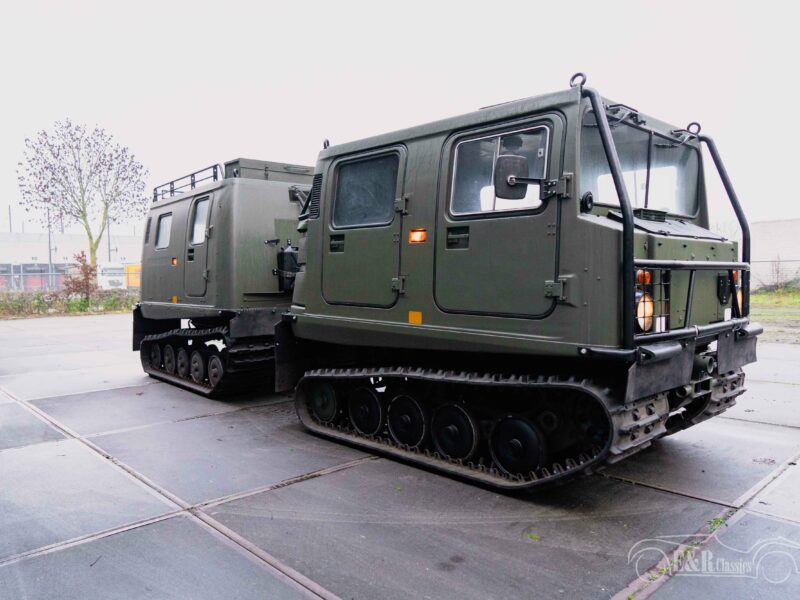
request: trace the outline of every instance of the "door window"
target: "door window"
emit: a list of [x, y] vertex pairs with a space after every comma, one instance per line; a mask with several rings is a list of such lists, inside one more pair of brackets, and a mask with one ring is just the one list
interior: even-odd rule
[[456, 147], [451, 200], [450, 208], [453, 215], [464, 215], [533, 209], [540, 206], [539, 185], [528, 185], [525, 198], [518, 200], [509, 200], [496, 197], [493, 183], [495, 161], [500, 154], [520, 155], [526, 157], [528, 162], [528, 172], [527, 177], [541, 179], [545, 178], [549, 129], [540, 125], [539, 127], [459, 142]]
[[334, 203], [333, 226], [338, 228], [384, 225], [392, 222], [395, 210], [394, 202], [397, 190], [397, 181], [399, 166], [399, 155], [394, 153], [342, 164], [337, 171], [336, 195]]
[[167, 248], [170, 243], [170, 239], [172, 216], [172, 212], [159, 216], [155, 245], [156, 249], [160, 249]]
[[190, 244], [194, 245], [204, 243], [206, 236], [206, 228], [208, 211], [210, 204], [210, 199], [207, 197], [195, 201], [194, 210], [192, 223]]

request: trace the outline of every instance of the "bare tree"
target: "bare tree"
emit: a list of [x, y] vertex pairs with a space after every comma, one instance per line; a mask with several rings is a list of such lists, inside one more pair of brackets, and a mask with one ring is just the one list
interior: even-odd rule
[[148, 200], [144, 192], [147, 172], [127, 147], [121, 146], [102, 128], [96, 127], [90, 131], [83, 125], [73, 123], [69, 119], [56, 123], [51, 131], [42, 130], [32, 139], [25, 139], [24, 160], [18, 164], [17, 172], [23, 207], [45, 225], [61, 222], [82, 224], [88, 238], [90, 266], [96, 267], [97, 249], [110, 220], [121, 221], [140, 216], [144, 211]]

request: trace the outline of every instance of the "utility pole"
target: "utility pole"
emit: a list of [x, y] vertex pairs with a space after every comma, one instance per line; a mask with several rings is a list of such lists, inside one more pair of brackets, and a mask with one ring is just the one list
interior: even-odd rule
[[9, 234], [13, 232], [12, 223], [12, 215], [11, 204], [9, 201], [8, 210]]
[[111, 257], [111, 219], [108, 219], [107, 226], [107, 231], [108, 253], [108, 261], [110, 264], [112, 260]]
[[47, 218], [48, 240], [48, 290], [53, 290], [53, 274], [52, 251], [52, 244], [51, 227], [50, 210], [48, 206], [47, 211]]

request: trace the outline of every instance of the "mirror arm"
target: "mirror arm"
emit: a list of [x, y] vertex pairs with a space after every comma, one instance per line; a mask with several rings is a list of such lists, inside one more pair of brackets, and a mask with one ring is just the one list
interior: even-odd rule
[[533, 184], [541, 184], [542, 180], [540, 179], [523, 177], [519, 177], [512, 175], [510, 175], [507, 180], [509, 186], [513, 186], [519, 183], [520, 184], [530, 185]]

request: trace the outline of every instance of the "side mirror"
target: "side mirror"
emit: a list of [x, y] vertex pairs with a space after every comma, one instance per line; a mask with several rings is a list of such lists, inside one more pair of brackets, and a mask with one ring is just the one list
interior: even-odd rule
[[541, 180], [528, 178], [528, 161], [526, 157], [518, 155], [501, 155], [496, 159], [494, 173], [494, 185], [496, 197], [508, 200], [520, 200], [526, 197], [528, 184], [538, 184]]

